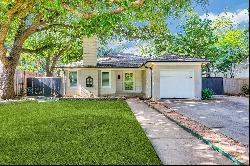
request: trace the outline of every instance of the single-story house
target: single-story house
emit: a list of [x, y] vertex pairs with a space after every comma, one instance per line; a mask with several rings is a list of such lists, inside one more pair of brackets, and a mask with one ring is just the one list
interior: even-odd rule
[[65, 65], [57, 66], [57, 68], [62, 68], [64, 71], [64, 95], [67, 96], [105, 96], [134, 96], [150, 98], [156, 100], [162, 98], [183, 98], [200, 99], [201, 97], [202, 83], [202, 73], [201, 66], [209, 62], [207, 60], [167, 54], [157, 58], [143, 58], [143, 57], [130, 54], [113, 54], [108, 56], [97, 58], [97, 46], [96, 37], [82, 39], [84, 48], [83, 53], [83, 60]]

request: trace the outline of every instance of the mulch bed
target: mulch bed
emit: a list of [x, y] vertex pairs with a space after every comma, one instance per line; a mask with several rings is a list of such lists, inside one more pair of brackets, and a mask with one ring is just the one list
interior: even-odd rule
[[180, 124], [190, 129], [195, 133], [199, 135], [205, 139], [206, 140], [210, 141], [212, 144], [221, 149], [225, 152], [229, 154], [241, 162], [245, 164], [249, 165], [249, 153], [248, 146], [244, 145], [238, 141], [235, 140], [221, 133], [217, 132], [210, 128], [186, 116], [168, 108], [159, 102], [152, 102], [148, 100], [144, 101], [150, 106], [179, 123]]

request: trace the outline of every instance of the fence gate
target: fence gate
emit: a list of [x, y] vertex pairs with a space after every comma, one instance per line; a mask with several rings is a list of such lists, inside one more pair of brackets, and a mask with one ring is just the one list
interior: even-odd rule
[[202, 89], [207, 88], [212, 89], [215, 94], [218, 95], [224, 95], [224, 88], [223, 81], [223, 77], [205, 77], [207, 78], [202, 78]]
[[63, 95], [63, 89], [62, 82], [62, 78], [47, 77], [45, 78], [36, 77], [34, 78], [27, 78], [27, 96], [47, 96], [45, 97], [55, 96], [59, 97]]

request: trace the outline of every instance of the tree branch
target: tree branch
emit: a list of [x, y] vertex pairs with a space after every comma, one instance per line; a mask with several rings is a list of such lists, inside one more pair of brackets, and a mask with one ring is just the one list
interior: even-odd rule
[[37, 53], [41, 51], [43, 51], [47, 49], [53, 47], [51, 45], [47, 45], [45, 46], [44, 46], [40, 48], [34, 50], [25, 48], [22, 48], [22, 53]]
[[[73, 14], [80, 17], [87, 19], [89, 19], [95, 16], [97, 16], [101, 14], [97, 12], [82, 13], [78, 11], [75, 9], [74, 9], [68, 5], [66, 3], [62, 2], [62, 6], [67, 10]], [[124, 11], [129, 9], [130, 8], [138, 8], [143, 6], [145, 2], [145, 0], [137, 0], [133, 2], [127, 7], [119, 7], [115, 9], [114, 9], [111, 11], [107, 13], [111, 14], [118, 14]], [[117, 1], [112, 1], [112, 3], [115, 2]]]
[[45, 23], [46, 22], [42, 20], [43, 15], [42, 14], [38, 14], [35, 18], [35, 20], [39, 20], [38, 21], [34, 23], [29, 27], [23, 31], [20, 32], [15, 39], [15, 41], [13, 45], [13, 47], [11, 51], [10, 56], [15, 56], [15, 54], [12, 54], [12, 51], [19, 52], [21, 51], [23, 44], [28, 37], [33, 33], [34, 33], [39, 26]]
[[0, 58], [3, 64], [6, 64], [6, 58], [7, 50], [4, 46], [4, 42], [7, 36], [11, 22], [13, 18], [13, 17], [17, 15], [18, 17], [22, 19], [28, 12], [28, 11], [32, 9], [32, 7], [31, 3], [34, 3], [29, 1], [21, 1], [21, 0], [16, 2], [15, 3], [11, 9], [6, 13], [7, 18], [0, 26]]
[[54, 68], [56, 65], [60, 57], [62, 56], [63, 52], [67, 50], [70, 46], [71, 45], [67, 45], [67, 46], [60, 50], [58, 54], [54, 54], [54, 56], [52, 58], [52, 63], [50, 69], [51, 72], [53, 72]]
[[58, 26], [59, 27], [68, 28], [72, 28], [76, 29], [81, 27], [79, 26], [75, 26], [63, 24], [51, 24], [46, 26], [45, 26], [41, 28], [37, 28], [36, 31], [37, 32], [39, 32], [47, 30], [53, 27], [57, 27]]

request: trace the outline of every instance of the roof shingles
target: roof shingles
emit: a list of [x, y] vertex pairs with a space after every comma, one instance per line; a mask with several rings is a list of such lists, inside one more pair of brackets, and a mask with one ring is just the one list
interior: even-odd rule
[[204, 59], [191, 57], [185, 56], [180, 56], [172, 54], [165, 54], [159, 57], [149, 58], [144, 57], [131, 54], [120, 53], [118, 54], [112, 54], [108, 56], [102, 57], [97, 59], [97, 65], [95, 66], [83, 66], [83, 60], [60, 66], [56, 66], [59, 68], [70, 67], [98, 67], [102, 68], [106, 67], [119, 68], [136, 68], [140, 67], [144, 64], [148, 62], [209, 62], [209, 61]]

